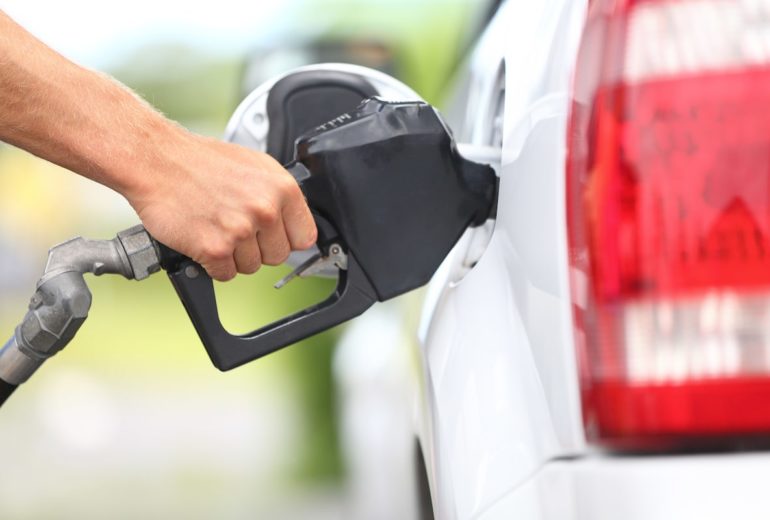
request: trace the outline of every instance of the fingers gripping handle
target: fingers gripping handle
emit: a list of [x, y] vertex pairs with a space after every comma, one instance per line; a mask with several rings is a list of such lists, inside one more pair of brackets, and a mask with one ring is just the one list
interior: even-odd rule
[[263, 356], [360, 315], [376, 301], [375, 293], [354, 257], [348, 256], [348, 269], [340, 272], [337, 286], [333, 294], [324, 301], [245, 335], [233, 335], [226, 331], [219, 318], [212, 280], [198, 264], [188, 260], [179, 264], [179, 268], [167, 273], [183, 304], [214, 365], [221, 370], [226, 371]]
[[[352, 252], [348, 252], [348, 270], [340, 270], [337, 285], [334, 292], [323, 302], [244, 335], [233, 335], [226, 330], [220, 321], [212, 279], [200, 265], [183, 255], [158, 243], [162, 266], [167, 273], [214, 365], [221, 370], [228, 370], [292, 344], [360, 315], [377, 300], [376, 293]], [[329, 240], [337, 236], [337, 232], [325, 218], [313, 213], [319, 233], [318, 246], [325, 245]], [[293, 162], [285, 167], [301, 186], [310, 174], [301, 162]]]

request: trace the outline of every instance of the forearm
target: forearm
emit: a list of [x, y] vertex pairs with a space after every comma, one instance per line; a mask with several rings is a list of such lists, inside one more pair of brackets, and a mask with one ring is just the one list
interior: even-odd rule
[[44, 45], [0, 11], [0, 140], [13, 144], [125, 194], [151, 180], [139, 178], [136, 172], [147, 171], [147, 162], [163, 162], [163, 158], [154, 156], [162, 147], [150, 147], [147, 143], [162, 140], [184, 140], [184, 131], [163, 117], [127, 89], [106, 76], [80, 67]]
[[78, 66], [45, 46], [0, 11], [0, 140], [8, 142], [114, 189], [126, 197], [148, 230], [156, 239], [200, 262], [215, 279], [224, 280], [232, 278], [236, 272], [252, 273], [263, 263], [275, 265], [283, 261], [292, 249], [305, 249], [314, 243], [317, 231], [296, 180], [273, 159], [266, 154], [192, 134], [159, 114], [128, 90], [109, 78]]

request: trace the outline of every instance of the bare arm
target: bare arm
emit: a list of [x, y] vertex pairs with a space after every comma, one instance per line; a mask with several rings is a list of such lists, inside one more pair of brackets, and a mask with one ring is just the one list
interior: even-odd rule
[[263, 263], [272, 265], [283, 262], [291, 249], [303, 249], [312, 245], [316, 236], [314, 223], [296, 182], [278, 163], [268, 156], [245, 148], [196, 135], [163, 117], [130, 91], [107, 76], [80, 67], [50, 49], [0, 11], [0, 139], [105, 185], [125, 196], [155, 238], [201, 263], [212, 277], [221, 280], [231, 279], [237, 272], [252, 273]]

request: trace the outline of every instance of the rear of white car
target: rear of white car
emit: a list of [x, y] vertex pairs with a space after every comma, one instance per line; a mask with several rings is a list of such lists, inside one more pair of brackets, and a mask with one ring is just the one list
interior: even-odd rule
[[[589, 1], [505, 2], [477, 45], [448, 114], [459, 142], [500, 149], [500, 201], [497, 221], [472, 232], [459, 244], [432, 281], [423, 306], [418, 346], [381, 359], [401, 369], [409, 397], [393, 396], [392, 385], [382, 384], [380, 404], [410, 410], [409, 420], [392, 422], [393, 438], [416, 437], [425, 460], [436, 518], [616, 519], [669, 518], [768, 518], [770, 497], [762, 484], [770, 479], [770, 105], [770, 3], [766, 0], [597, 0]], [[400, 349], [372, 335], [365, 345], [347, 345], [337, 362], [345, 396], [351, 399], [369, 383], [352, 377], [355, 363], [346, 361], [353, 349]], [[381, 440], [370, 448], [399, 467], [408, 467], [403, 440], [391, 446]], [[369, 421], [363, 407], [347, 407], [346, 424]], [[368, 324], [365, 316], [348, 336], [364, 336]]]
[[598, 4], [591, 10], [577, 63], [567, 166], [567, 221], [570, 234], [570, 266], [576, 345], [580, 356], [584, 419], [591, 440], [609, 447], [646, 450], [689, 448], [699, 445], [732, 446], [735, 439], [767, 441], [770, 430], [770, 3], [762, 1], [688, 0]]

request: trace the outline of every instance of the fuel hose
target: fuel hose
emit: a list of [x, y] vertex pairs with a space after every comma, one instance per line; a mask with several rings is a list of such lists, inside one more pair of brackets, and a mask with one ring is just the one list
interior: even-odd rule
[[14, 392], [17, 387], [16, 385], [13, 385], [2, 380], [0, 380], [0, 406], [2, 406], [7, 399]]

